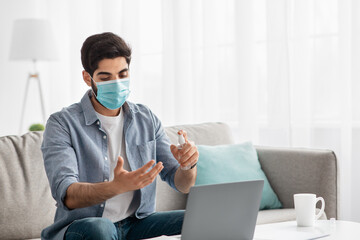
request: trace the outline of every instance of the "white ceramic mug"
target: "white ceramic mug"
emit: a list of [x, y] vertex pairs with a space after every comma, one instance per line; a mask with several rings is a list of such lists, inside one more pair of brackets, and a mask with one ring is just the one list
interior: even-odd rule
[[[294, 194], [294, 202], [296, 213], [296, 217], [297, 225], [300, 227], [309, 227], [314, 226], [315, 222], [315, 220], [319, 219], [320, 217], [324, 212], [325, 206], [325, 202], [323, 198], [322, 197], [318, 197], [317, 198], [315, 194], [304, 193], [300, 193], [302, 194]], [[321, 209], [317, 215], [315, 215], [316, 213], [316, 203], [321, 200], [322, 204]]]

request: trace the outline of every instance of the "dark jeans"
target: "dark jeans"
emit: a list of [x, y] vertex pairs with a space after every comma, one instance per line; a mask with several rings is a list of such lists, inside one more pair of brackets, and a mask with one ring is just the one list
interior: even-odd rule
[[177, 211], [157, 212], [143, 219], [138, 219], [135, 217], [129, 217], [119, 222], [113, 223], [109, 220], [105, 218], [94, 217], [75, 220], [68, 228], [65, 234], [64, 240], [87, 240], [91, 239], [102, 240], [132, 240], [156, 237], [163, 235], [174, 235], [181, 234], [181, 230], [183, 222], [184, 212], [182, 209]]

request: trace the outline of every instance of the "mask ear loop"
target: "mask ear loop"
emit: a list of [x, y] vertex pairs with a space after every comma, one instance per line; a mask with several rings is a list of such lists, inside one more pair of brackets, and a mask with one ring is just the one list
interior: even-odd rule
[[95, 89], [95, 83], [93, 82], [95, 82], [89, 73], [88, 73], [91, 79], [91, 85], [92, 91], [95, 97], [97, 97], [97, 94], [94, 89]]

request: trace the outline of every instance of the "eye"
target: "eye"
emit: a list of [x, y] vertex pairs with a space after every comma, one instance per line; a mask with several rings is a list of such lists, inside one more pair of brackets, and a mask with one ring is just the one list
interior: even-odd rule
[[101, 81], [107, 81], [111, 79], [108, 77], [106, 78], [100, 78]]
[[124, 72], [120, 74], [119, 78], [126, 78], [128, 75], [128, 73], [126, 72]]

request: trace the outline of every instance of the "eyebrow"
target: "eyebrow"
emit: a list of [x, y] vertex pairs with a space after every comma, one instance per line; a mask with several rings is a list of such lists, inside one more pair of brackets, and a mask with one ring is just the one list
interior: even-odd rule
[[[100, 72], [95, 75], [113, 75], [111, 73], [107, 72]], [[117, 74], [120, 74], [126, 71], [128, 71], [128, 68], [126, 68], [122, 70]]]

